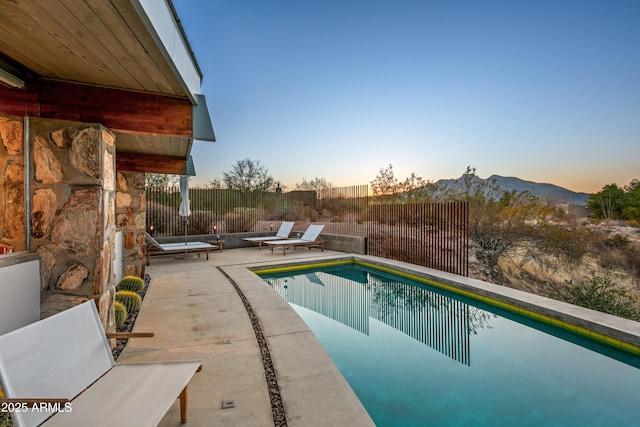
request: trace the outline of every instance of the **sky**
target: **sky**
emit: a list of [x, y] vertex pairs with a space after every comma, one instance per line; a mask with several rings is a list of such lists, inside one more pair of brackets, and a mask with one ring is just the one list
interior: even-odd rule
[[370, 184], [382, 170], [392, 164], [395, 177], [402, 181], [413, 173], [429, 181], [459, 177], [471, 165], [483, 179], [494, 174], [559, 185], [574, 191], [597, 192], [611, 182], [623, 186], [640, 176], [640, 1], [506, 0], [440, 1], [422, 0], [173, 0], [204, 77], [202, 84], [218, 142], [195, 141], [192, 151], [196, 173], [191, 183], [204, 185], [246, 158], [260, 162], [285, 189], [292, 190], [305, 179], [323, 178], [335, 186]]

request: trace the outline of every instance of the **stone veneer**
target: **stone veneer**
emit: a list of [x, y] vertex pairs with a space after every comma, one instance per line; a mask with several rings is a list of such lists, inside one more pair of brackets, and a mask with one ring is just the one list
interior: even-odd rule
[[[29, 118], [30, 175], [29, 180], [30, 213], [30, 236], [26, 236], [25, 217], [25, 175], [24, 120], [18, 117], [0, 116], [0, 243], [13, 246], [14, 252], [26, 250], [28, 237], [31, 252], [40, 255], [41, 273], [42, 318], [91, 299], [96, 301], [103, 324], [107, 330], [114, 330], [115, 321], [112, 307], [115, 293], [114, 262], [123, 262], [123, 275], [144, 276], [146, 204], [145, 174], [137, 172], [116, 172], [116, 155], [115, 136], [101, 125], [35, 118]], [[123, 260], [115, 260], [115, 234], [118, 229], [123, 232]]]
[[31, 223], [30, 250], [41, 256], [42, 318], [90, 299], [96, 300], [102, 322], [107, 330], [113, 329], [115, 322], [112, 308], [115, 292], [115, 278], [113, 266], [115, 247], [115, 136], [101, 125], [32, 118], [30, 122], [30, 140], [32, 164], [30, 182], [31, 206], [30, 219]]
[[0, 243], [13, 247], [14, 252], [26, 250], [26, 245], [24, 205], [24, 175], [23, 122], [21, 118], [4, 117], [0, 115]]
[[146, 229], [146, 203], [145, 174], [138, 172], [124, 172], [118, 171], [117, 176], [116, 211], [116, 222], [118, 229], [123, 232], [123, 275], [131, 275], [143, 277], [145, 270], [145, 242], [144, 233]]

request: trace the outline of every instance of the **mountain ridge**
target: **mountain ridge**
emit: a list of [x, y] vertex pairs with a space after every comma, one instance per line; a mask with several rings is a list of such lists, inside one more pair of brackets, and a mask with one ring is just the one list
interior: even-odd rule
[[[550, 199], [559, 204], [572, 204], [584, 206], [590, 193], [576, 192], [554, 184], [546, 183], [539, 183], [525, 180], [515, 177], [507, 177], [494, 174], [485, 179], [478, 177], [475, 178], [484, 181], [493, 180], [499, 185], [502, 190], [519, 192], [528, 191], [532, 194], [542, 199]], [[459, 186], [462, 177], [454, 179], [439, 179], [436, 184], [445, 188], [455, 188]]]

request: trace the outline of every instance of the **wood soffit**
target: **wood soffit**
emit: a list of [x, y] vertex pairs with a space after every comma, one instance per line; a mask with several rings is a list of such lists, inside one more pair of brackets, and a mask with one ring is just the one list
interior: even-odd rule
[[100, 123], [116, 133], [118, 152], [134, 154], [139, 158], [162, 159], [162, 168], [171, 169], [165, 165], [176, 159], [179, 164], [188, 158], [193, 136], [193, 106], [183, 87], [129, 0], [22, 0], [18, 2], [3, 1], [0, 10], [0, 56], [24, 71], [26, 89], [11, 89], [0, 84], [0, 115], [27, 116], [95, 123]]

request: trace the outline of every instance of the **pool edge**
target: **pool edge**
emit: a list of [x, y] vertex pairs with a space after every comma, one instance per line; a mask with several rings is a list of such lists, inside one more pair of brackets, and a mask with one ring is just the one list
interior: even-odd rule
[[361, 265], [381, 271], [388, 272], [493, 306], [519, 315], [528, 319], [539, 322], [634, 356], [640, 356], [640, 323], [577, 306], [546, 297], [517, 290], [466, 277], [439, 271], [411, 264], [371, 256], [354, 255], [346, 257], [285, 263], [275, 265], [248, 267], [254, 274], [267, 274], [300, 270], [311, 268], [336, 266], [351, 264]]

